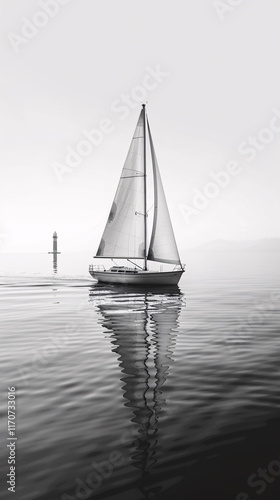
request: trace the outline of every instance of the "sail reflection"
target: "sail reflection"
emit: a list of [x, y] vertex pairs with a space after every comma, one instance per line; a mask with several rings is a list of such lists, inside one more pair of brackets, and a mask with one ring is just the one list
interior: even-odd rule
[[157, 454], [159, 446], [158, 435], [160, 420], [166, 413], [167, 401], [164, 391], [164, 385], [168, 377], [173, 361], [173, 356], [179, 324], [178, 322], [184, 296], [177, 286], [173, 286], [164, 291], [160, 287], [147, 291], [135, 289], [97, 284], [90, 290], [90, 299], [101, 313], [102, 317], [102, 326], [109, 331], [113, 350], [118, 354], [118, 361], [121, 372], [120, 380], [123, 384], [122, 388], [124, 392], [125, 406], [131, 408], [131, 418], [127, 425], [133, 425], [136, 438], [130, 453], [131, 462], [134, 467], [142, 471], [141, 490], [147, 482], [142, 479], [147, 476], [151, 468], [158, 460]]

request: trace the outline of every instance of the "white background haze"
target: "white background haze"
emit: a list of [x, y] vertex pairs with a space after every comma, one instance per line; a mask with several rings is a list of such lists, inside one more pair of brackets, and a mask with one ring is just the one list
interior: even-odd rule
[[[212, 0], [74, 0], [59, 6], [59, 11], [24, 42], [16, 44], [11, 33], [21, 36], [25, 18], [30, 21], [41, 8], [37, 0], [1, 0], [1, 119], [0, 252], [46, 252], [51, 249], [53, 231], [57, 230], [59, 247], [62, 252], [93, 251], [97, 249], [141, 107], [141, 101], [132, 100], [133, 108], [128, 108], [127, 116], [112, 109], [112, 104], [124, 94], [137, 94], [135, 87], [142, 86], [148, 67], [154, 69], [158, 66], [167, 74], [156, 87], [147, 92], [147, 108], [157, 155], [179, 249], [184, 249], [216, 239], [240, 240], [279, 237], [280, 195], [279, 132], [262, 136], [269, 142], [249, 161], [249, 154], [238, 154], [239, 145], [268, 126], [277, 109], [279, 118], [273, 122], [280, 129], [280, 70], [279, 61], [280, 32], [279, 28], [280, 4], [278, 0], [247, 0], [219, 15]], [[59, 179], [54, 168], [55, 161], [65, 165], [67, 148], [75, 148], [84, 137], [83, 130], [96, 129], [104, 118], [110, 118], [113, 128], [81, 163]], [[192, 207], [195, 190], [202, 191], [211, 180], [210, 173], [224, 169], [231, 159], [238, 161], [242, 171], [199, 212], [187, 218], [182, 207]]]

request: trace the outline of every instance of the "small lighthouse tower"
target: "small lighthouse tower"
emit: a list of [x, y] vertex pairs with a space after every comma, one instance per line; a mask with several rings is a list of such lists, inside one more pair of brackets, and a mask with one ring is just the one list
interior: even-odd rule
[[53, 234], [53, 253], [57, 253], [57, 234], [55, 231]]
[[58, 252], [57, 249], [57, 239], [58, 237], [56, 231], [53, 234], [53, 251], [51, 252], [47, 252], [50, 254], [59, 254], [62, 252]]

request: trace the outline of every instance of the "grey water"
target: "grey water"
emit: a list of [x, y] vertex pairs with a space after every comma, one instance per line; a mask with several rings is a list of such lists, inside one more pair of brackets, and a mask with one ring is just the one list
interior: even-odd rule
[[276, 463], [268, 469], [269, 476], [259, 478], [259, 468], [266, 468], [280, 457], [279, 425], [280, 421], [280, 279], [279, 253], [218, 253], [188, 252], [186, 271], [178, 287], [142, 289], [97, 284], [86, 272], [92, 257], [84, 254], [60, 254], [53, 263], [53, 256], [42, 254], [1, 254], [0, 275], [1, 351], [1, 469], [0, 474], [1, 498], [13, 498], [7, 488], [8, 458], [7, 387], [16, 387], [16, 500], [96, 499], [125, 500], [184, 498], [195, 499], [221, 498], [230, 499], [279, 498], [280, 479]]

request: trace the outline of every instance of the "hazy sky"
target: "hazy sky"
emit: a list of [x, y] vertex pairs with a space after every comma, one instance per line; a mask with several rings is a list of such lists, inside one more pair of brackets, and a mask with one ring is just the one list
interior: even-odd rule
[[[0, 252], [50, 251], [52, 232], [57, 230], [60, 251], [96, 251], [143, 101], [148, 101], [147, 108], [156, 150], [179, 248], [185, 248], [218, 238], [241, 239], [280, 237], [279, 217], [280, 213], [280, 101], [279, 30], [280, 0], [227, 0], [220, 2], [208, 0], [110, 0], [1, 0], [1, 121]], [[217, 171], [225, 171], [217, 181]]]

